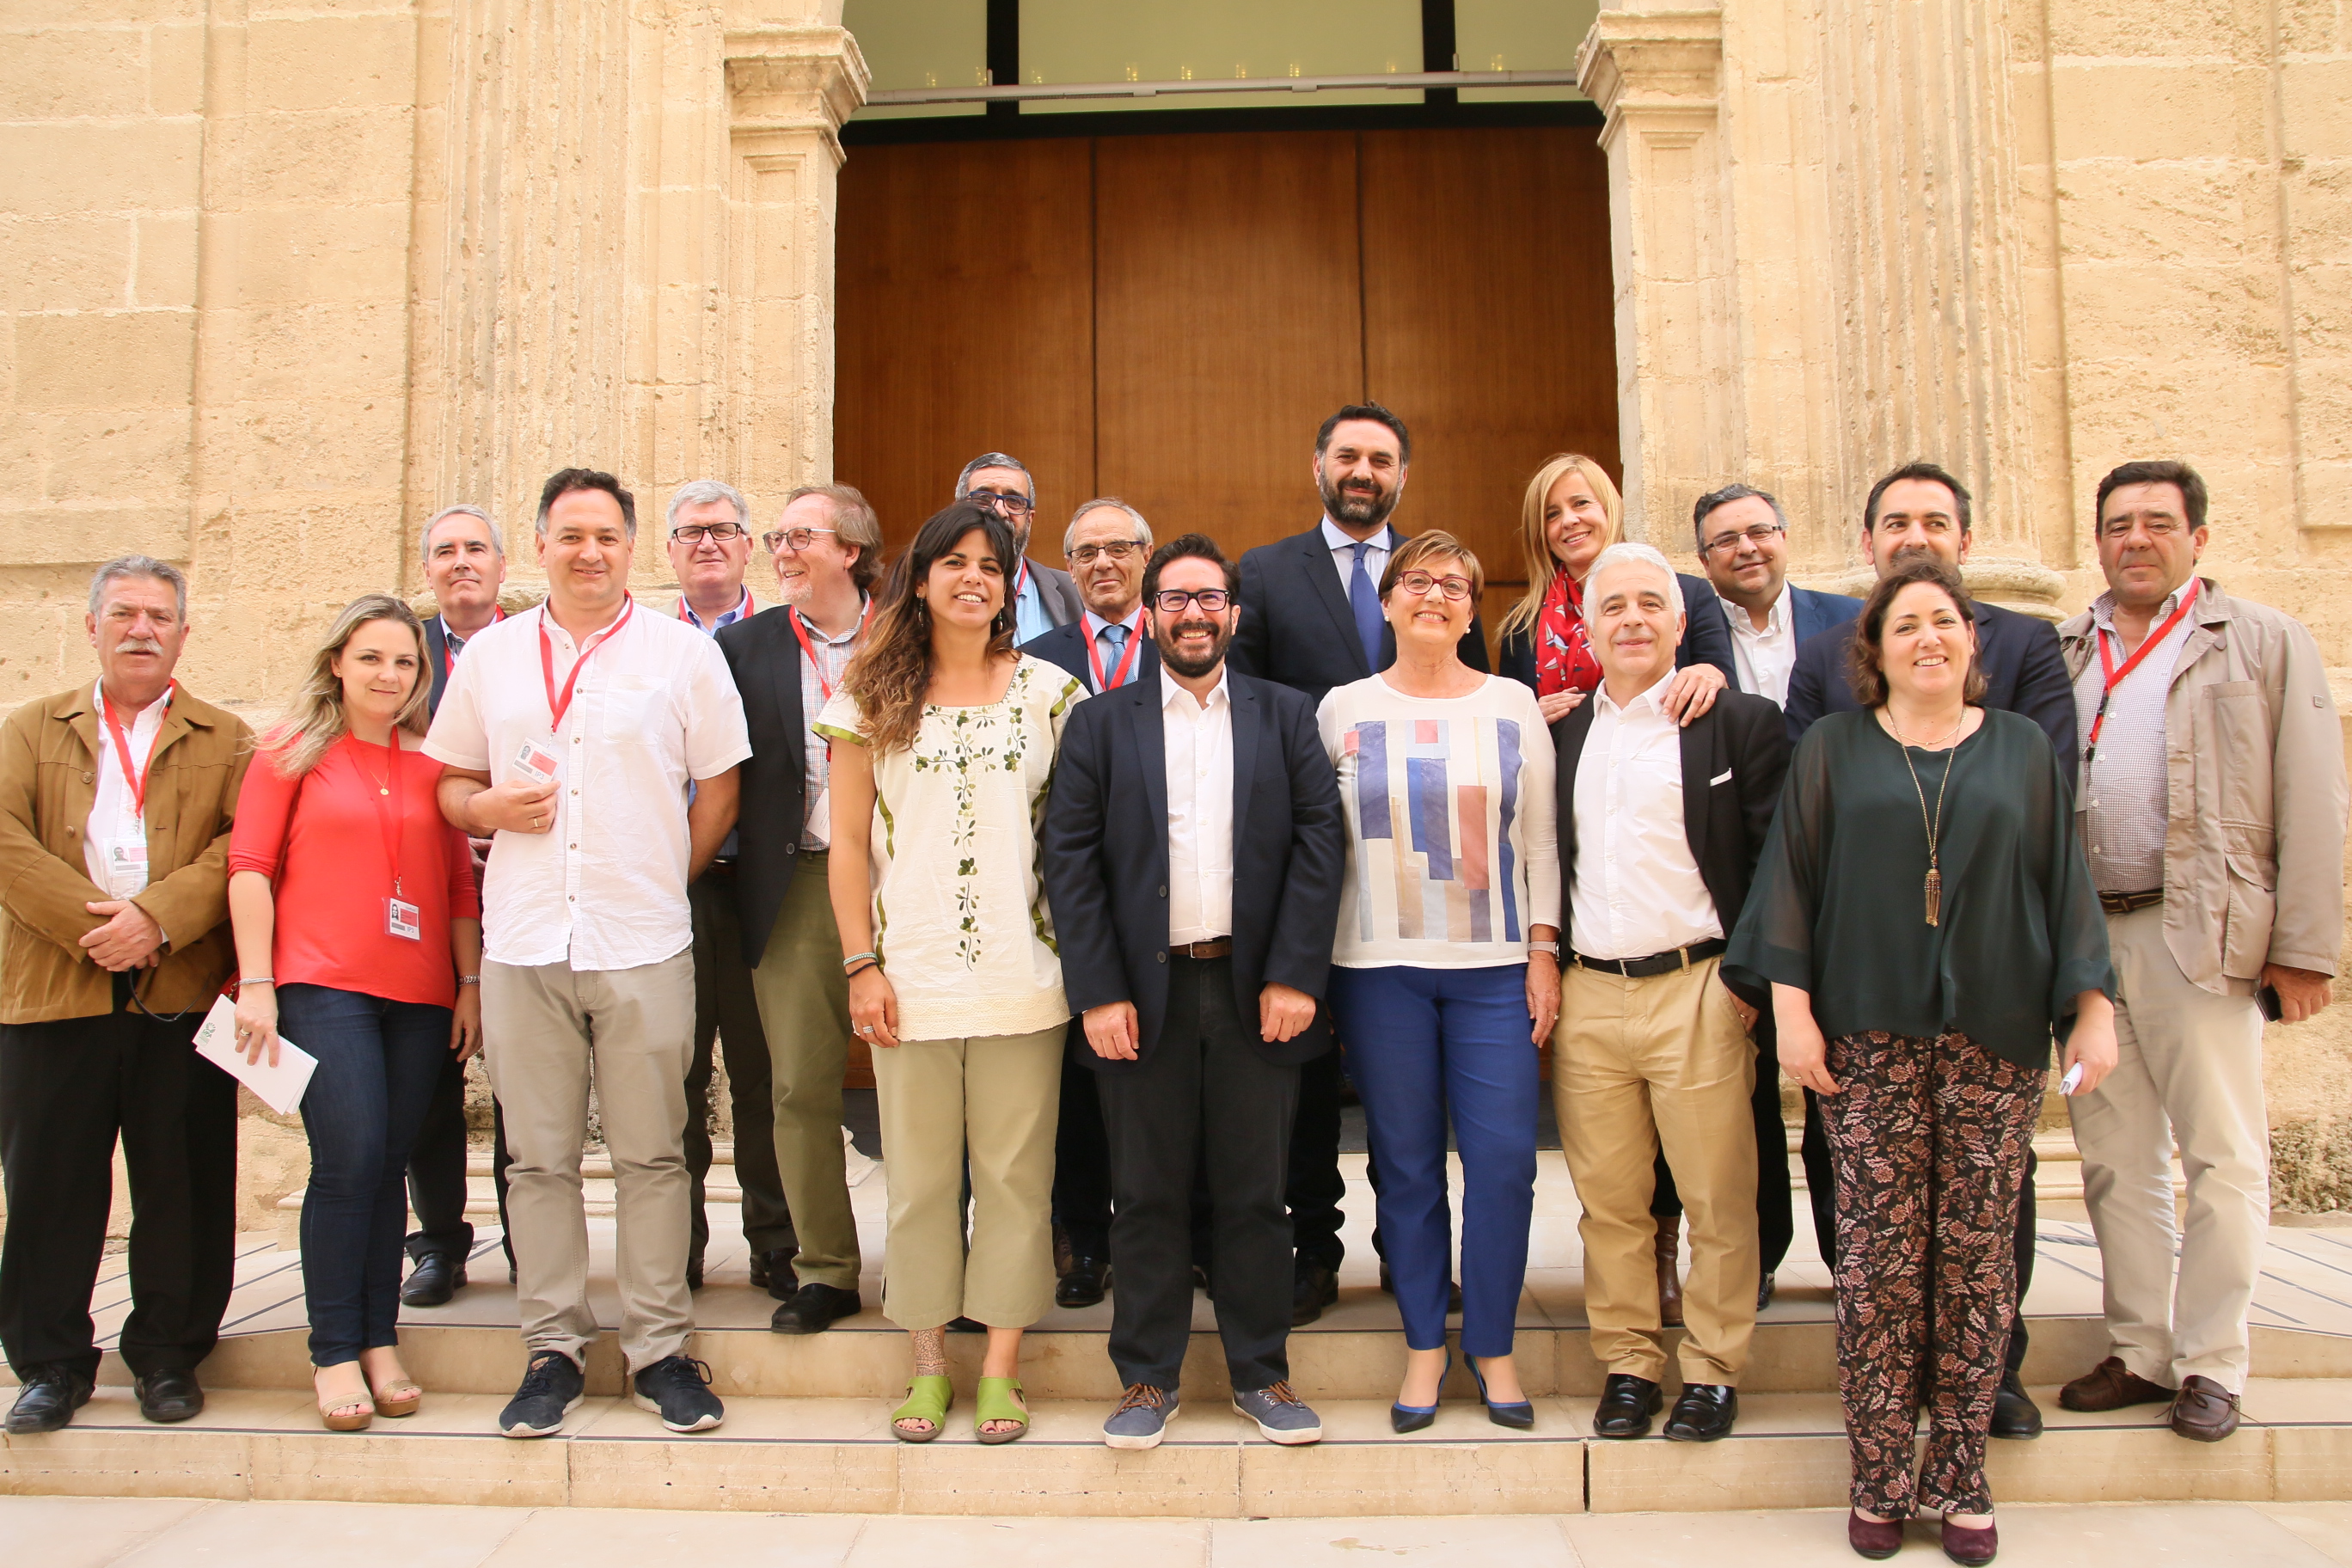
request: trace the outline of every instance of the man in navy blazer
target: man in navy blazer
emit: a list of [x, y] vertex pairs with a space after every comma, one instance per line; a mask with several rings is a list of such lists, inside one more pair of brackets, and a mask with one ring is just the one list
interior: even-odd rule
[[1785, 709], [1798, 650], [1813, 637], [1855, 620], [1862, 607], [1861, 599], [1801, 588], [1786, 582], [1787, 520], [1780, 502], [1771, 494], [1744, 484], [1731, 484], [1701, 497], [1694, 508], [1696, 542], [1709, 589], [1706, 614], [1722, 626], [1722, 641], [1732, 658], [1731, 678], [1739, 690], [1764, 697]]
[[[1230, 659], [1234, 671], [1302, 692], [1311, 713], [1329, 689], [1385, 670], [1397, 658], [1393, 633], [1380, 612], [1377, 589], [1391, 552], [1409, 537], [1389, 524], [1406, 483], [1412, 449], [1402, 418], [1377, 403], [1345, 405], [1325, 420], [1317, 436], [1311, 472], [1323, 506], [1322, 520], [1307, 531], [1245, 552], [1239, 564], [1239, 590], [1245, 611], [1233, 638]], [[1338, 1163], [1344, 1078], [1338, 1052], [1315, 1060], [1303, 1075], [1288, 1194], [1296, 1253], [1294, 1327], [1313, 1321], [1336, 1299], [1345, 1185]], [[1457, 649], [1464, 663], [1482, 672], [1490, 669], [1482, 624], [1475, 614]]]
[[[2053, 626], [1980, 601], [1973, 606], [1979, 661], [1988, 681], [1982, 706], [2019, 713], [2036, 721], [2048, 734], [2070, 782], [2077, 773], [2075, 697]], [[1882, 578], [1904, 562], [1930, 554], [1958, 572], [1969, 553], [1971, 497], [1956, 478], [1934, 463], [1920, 461], [1900, 467], [1877, 480], [1866, 501], [1861, 538], [1862, 552]], [[2040, 1413], [2026, 1393], [2020, 1375], [2029, 1340], [2021, 1303], [2032, 1281], [2036, 1216], [2034, 1173], [2038, 1163], [2030, 1152], [2014, 1236], [2018, 1301], [2002, 1382], [1996, 1393], [1990, 1436], [2013, 1439], [2036, 1438], [2043, 1426]], [[1812, 637], [1800, 648], [1785, 709], [1792, 745], [1823, 714], [1858, 709], [1845, 672], [1856, 623], [1851, 621]], [[1808, 1089], [1802, 1158], [1819, 1228], [1826, 1237], [1833, 1173], [1813, 1094]], [[1833, 1265], [1833, 1247], [1824, 1239], [1823, 1258]]]
[[1192, 1209], [1196, 1169], [1203, 1173], [1212, 1209], [1213, 1299], [1235, 1406], [1280, 1444], [1316, 1441], [1320, 1423], [1287, 1385], [1293, 1268], [1284, 1174], [1302, 1063], [1329, 1051], [1319, 1008], [1340, 901], [1345, 842], [1336, 776], [1318, 734], [1313, 708], [1297, 691], [1226, 668], [1225, 652], [1242, 612], [1235, 573], [1211, 541], [1194, 533], [1163, 545], [1148, 566], [1144, 597], [1161, 662], [1159, 672], [1078, 704], [1064, 733], [1042, 839], [1044, 879], [1060, 946], [1065, 992], [1082, 1023], [1087, 1064], [1096, 1069], [1109, 1142], [1115, 1206], [1110, 1249], [1117, 1285], [1108, 1348], [1126, 1394], [1104, 1427], [1107, 1443], [1124, 1449], [1155, 1447], [1176, 1407], [1192, 1315]]

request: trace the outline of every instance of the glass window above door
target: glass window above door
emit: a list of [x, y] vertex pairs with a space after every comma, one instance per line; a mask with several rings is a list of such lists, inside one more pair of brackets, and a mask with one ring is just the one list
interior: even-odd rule
[[[870, 71], [874, 89], [912, 89], [987, 84], [986, 37], [987, 0], [845, 0], [843, 24], [856, 38]], [[859, 119], [906, 118], [984, 114], [982, 103], [870, 106], [859, 111]]]
[[[1022, 81], [1036, 85], [1095, 82], [1276, 79], [1338, 75], [1415, 73], [1423, 69], [1421, 0], [1020, 0]], [[1265, 93], [1195, 95], [1027, 103], [1024, 112], [1279, 106], [1283, 100]], [[1348, 103], [1417, 104], [1420, 92], [1372, 89], [1365, 91], [1319, 91], [1298, 100], [1320, 106]]]
[[[1572, 69], [1580, 46], [1601, 7], [1601, 0], [1454, 0], [1459, 68], [1467, 71], [1553, 69]], [[1580, 100], [1584, 96], [1572, 86], [1463, 89], [1463, 102]]]

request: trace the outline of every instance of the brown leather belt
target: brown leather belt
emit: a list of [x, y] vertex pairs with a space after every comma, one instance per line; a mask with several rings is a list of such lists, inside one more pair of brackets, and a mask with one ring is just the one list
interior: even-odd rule
[[1614, 973], [1628, 978], [1644, 978], [1683, 970], [1726, 952], [1728, 942], [1718, 937], [1681, 949], [1628, 960], [1596, 959], [1580, 953], [1570, 953], [1571, 961], [1580, 966], [1598, 972]]
[[1229, 936], [1189, 944], [1172, 945], [1170, 951], [1173, 955], [1200, 960], [1205, 960], [1230, 957], [1234, 943]]
[[2119, 893], [2102, 892], [2098, 895], [2103, 910], [2111, 915], [2126, 914], [2161, 904], [2165, 899], [2164, 889], [2160, 888], [2140, 891]]

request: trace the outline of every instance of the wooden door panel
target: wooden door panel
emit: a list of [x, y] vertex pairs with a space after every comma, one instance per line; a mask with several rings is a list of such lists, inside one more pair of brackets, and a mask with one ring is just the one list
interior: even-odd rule
[[[1547, 128], [1371, 132], [1361, 135], [1366, 366], [1370, 395], [1399, 411], [1413, 434], [1414, 458], [1399, 525], [1414, 531], [1443, 526], [1478, 553], [1491, 584], [1525, 581], [1517, 532], [1524, 484], [1549, 454], [1581, 450], [1620, 473], [1605, 159], [1589, 130]], [[1489, 597], [1488, 616], [1517, 596], [1514, 586]]]
[[1334, 408], [1360, 398], [1364, 383], [1353, 132], [1102, 138], [1096, 151], [1097, 447], [1101, 488], [1135, 504], [1162, 540], [1192, 530], [1211, 533], [1230, 555], [1310, 526], [1319, 510], [1310, 471], [1314, 430]]
[[[876, 506], [894, 554], [929, 514], [948, 502], [961, 465], [984, 450], [1008, 451], [1033, 468], [1047, 517], [1094, 492], [1094, 408], [1088, 147], [1080, 140], [857, 147], [843, 166], [840, 187], [835, 477], [861, 489]], [[1058, 562], [1059, 522], [1041, 529], [1035, 553]]]

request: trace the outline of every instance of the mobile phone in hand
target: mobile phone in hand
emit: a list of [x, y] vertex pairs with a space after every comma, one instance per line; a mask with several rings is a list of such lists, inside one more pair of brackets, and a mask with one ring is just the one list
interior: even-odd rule
[[2258, 989], [2256, 999], [2263, 1016], [2266, 1021], [2278, 1022], [2283, 1020], [2283, 1004], [2276, 987], [2265, 984]]

